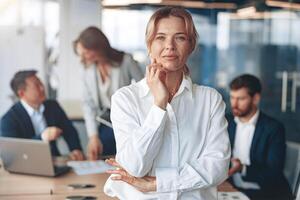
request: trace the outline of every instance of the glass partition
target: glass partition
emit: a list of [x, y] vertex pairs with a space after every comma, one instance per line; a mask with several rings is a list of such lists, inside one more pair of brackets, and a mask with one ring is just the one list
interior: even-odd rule
[[[300, 44], [300, 16], [298, 11], [278, 9], [261, 12], [254, 11], [246, 15], [242, 13], [211, 10], [207, 10], [191, 9], [192, 14], [200, 37], [196, 49], [189, 59], [189, 65], [192, 79], [197, 83], [214, 87], [221, 92], [227, 104], [227, 111], [230, 112], [229, 99], [229, 91], [228, 84], [235, 77], [244, 73], [250, 73], [256, 75], [261, 79], [263, 86], [263, 93], [260, 108], [265, 112], [283, 122], [285, 126], [288, 140], [300, 142], [300, 54], [299, 50]], [[104, 31], [108, 36], [114, 47], [133, 53], [143, 67], [149, 62], [147, 59], [147, 52], [144, 37], [146, 24], [151, 14], [155, 8], [151, 7], [140, 7], [139, 10], [133, 9], [104, 9], [102, 21]]]

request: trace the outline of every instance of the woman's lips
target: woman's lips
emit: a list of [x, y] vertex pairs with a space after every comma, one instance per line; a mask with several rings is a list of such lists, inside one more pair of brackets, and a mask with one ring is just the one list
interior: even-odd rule
[[177, 56], [175, 55], [170, 55], [166, 56], [163, 56], [164, 59], [169, 60], [173, 60], [177, 59]]

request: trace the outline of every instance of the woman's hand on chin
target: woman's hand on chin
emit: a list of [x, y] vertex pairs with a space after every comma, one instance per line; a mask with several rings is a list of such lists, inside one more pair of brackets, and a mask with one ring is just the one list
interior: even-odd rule
[[146, 77], [147, 83], [153, 96], [154, 96], [154, 104], [165, 110], [168, 102], [169, 97], [169, 93], [166, 86], [165, 82], [166, 76], [166, 72], [163, 68], [161, 64], [157, 63], [156, 63], [155, 59], [153, 60], [152, 60], [150, 65], [147, 66], [146, 73]]

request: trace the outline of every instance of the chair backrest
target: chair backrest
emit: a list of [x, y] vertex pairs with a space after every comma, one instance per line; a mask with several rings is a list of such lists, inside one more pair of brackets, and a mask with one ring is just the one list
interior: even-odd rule
[[296, 195], [296, 191], [298, 188], [297, 182], [300, 171], [300, 143], [288, 142], [287, 141], [286, 157], [284, 170], [284, 174], [286, 177], [288, 181], [294, 195]]
[[300, 185], [300, 171], [299, 171], [296, 179], [295, 190], [293, 192], [293, 196], [297, 199], [295, 200], [300, 200], [300, 187], [299, 189]]

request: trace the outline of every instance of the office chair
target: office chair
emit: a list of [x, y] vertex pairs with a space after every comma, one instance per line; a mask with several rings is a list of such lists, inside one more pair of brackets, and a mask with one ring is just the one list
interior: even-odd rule
[[297, 176], [295, 187], [293, 189], [293, 193], [294, 199], [299, 200], [300, 200], [300, 188], [299, 190], [300, 184], [299, 186], [300, 182], [300, 171], [299, 169]]

